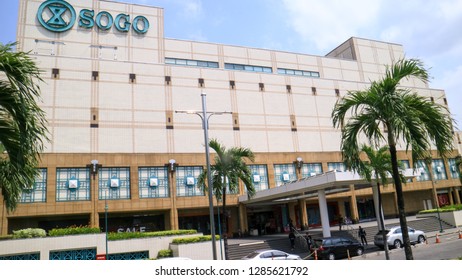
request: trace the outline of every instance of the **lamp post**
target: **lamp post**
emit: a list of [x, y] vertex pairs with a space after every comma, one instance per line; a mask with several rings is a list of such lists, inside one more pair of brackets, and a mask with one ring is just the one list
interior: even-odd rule
[[[108, 258], [108, 227], [107, 214], [108, 210], [107, 197], [107, 193], [105, 196], [105, 244], [105, 255], [106, 261]], [[96, 159], [92, 159], [90, 164], [86, 165], [90, 169], [90, 173], [92, 176], [94, 182], [96, 179], [96, 175], [98, 174], [98, 170], [103, 167], [102, 166]], [[96, 195], [95, 197], [95, 204], [96, 202]]]
[[208, 192], [209, 200], [210, 229], [211, 231], [213, 257], [213, 259], [217, 260], [216, 240], [215, 233], [214, 213], [213, 204], [213, 188], [210, 169], [209, 149], [208, 132], [208, 124], [209, 118], [213, 115], [231, 114], [231, 112], [207, 112], [206, 107], [206, 93], [201, 93], [202, 103], [202, 111], [182, 110], [176, 110], [175, 113], [179, 113], [194, 114], [198, 115], [201, 119], [204, 132], [205, 150], [206, 155], [207, 175]]
[[107, 195], [106, 193], [105, 202], [105, 235], [105, 250], [106, 260], [108, 260], [108, 220], [107, 216], [108, 212]]

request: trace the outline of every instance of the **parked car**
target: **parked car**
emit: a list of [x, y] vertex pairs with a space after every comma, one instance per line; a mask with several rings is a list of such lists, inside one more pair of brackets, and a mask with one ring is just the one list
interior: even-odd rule
[[311, 250], [312, 252], [317, 249], [317, 257], [320, 259], [324, 259], [333, 260], [337, 259], [346, 258], [349, 256], [359, 256], [363, 254], [364, 248], [361, 243], [356, 240], [344, 237], [328, 237], [330, 238], [314, 239], [314, 245]]
[[248, 254], [248, 255], [242, 258], [242, 260], [301, 260], [300, 256], [294, 254], [290, 254], [279, 250], [267, 250], [263, 249], [261, 250], [257, 250]]
[[[403, 244], [403, 240], [401, 228], [400, 226], [395, 226], [385, 230], [387, 240], [386, 242], [389, 247], [400, 248]], [[425, 242], [426, 238], [426, 234], [422, 231], [418, 230], [408, 227], [408, 231], [409, 237], [411, 244], [421, 243]], [[383, 250], [384, 244], [383, 235], [382, 231], [379, 231], [374, 237], [374, 244]]]

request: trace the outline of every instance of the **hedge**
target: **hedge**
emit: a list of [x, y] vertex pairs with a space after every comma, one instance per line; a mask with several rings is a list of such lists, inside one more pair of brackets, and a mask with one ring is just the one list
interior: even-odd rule
[[[182, 244], [195, 243], [202, 242], [211, 241], [212, 239], [211, 235], [206, 235], [204, 236], [186, 237], [180, 238], [176, 238], [172, 240], [172, 243], [175, 244]], [[216, 235], [216, 239], [218, 239], [221, 237], [218, 235]]]

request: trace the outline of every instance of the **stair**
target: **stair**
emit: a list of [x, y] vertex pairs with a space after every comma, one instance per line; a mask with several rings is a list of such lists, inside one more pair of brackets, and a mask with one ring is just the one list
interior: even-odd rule
[[[239, 244], [229, 244], [229, 260], [237, 260], [256, 250], [263, 249], [274, 249], [283, 251], [288, 253], [300, 255], [303, 258], [307, 257], [309, 254], [305, 239], [301, 236], [297, 235], [295, 249], [291, 251], [289, 238], [283, 238], [279, 235], [272, 239], [251, 241]], [[425, 232], [426, 233], [440, 230], [440, 226], [437, 217], [426, 217], [406, 222], [408, 226]], [[360, 241], [358, 234], [358, 230], [352, 227], [346, 226], [343, 231], [334, 230], [330, 231], [332, 236], [342, 236], [354, 239]], [[366, 238], [369, 245], [374, 245], [374, 237], [378, 230], [378, 226], [362, 226], [366, 232]], [[322, 231], [311, 232], [312, 239], [322, 238]], [[442, 221], [441, 223], [443, 230], [453, 228], [455, 227]], [[389, 228], [395, 226], [399, 226], [399, 222], [397, 223], [386, 223], [384, 227]]]

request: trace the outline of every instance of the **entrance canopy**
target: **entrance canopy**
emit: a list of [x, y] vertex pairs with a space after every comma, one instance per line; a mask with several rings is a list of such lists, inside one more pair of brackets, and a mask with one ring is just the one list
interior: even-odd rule
[[[273, 204], [281, 204], [310, 197], [318, 197], [322, 228], [324, 237], [331, 237], [326, 196], [328, 194], [350, 190], [350, 185], [371, 185], [357, 173], [348, 171], [343, 172], [335, 171], [330, 171], [325, 173], [286, 183], [284, 185], [258, 192], [251, 199], [246, 195], [242, 195], [237, 199], [242, 204], [255, 206]], [[402, 174], [407, 178], [415, 177], [415, 173], [413, 169], [405, 169]]]
[[[342, 172], [333, 170], [325, 173], [292, 181], [280, 186], [257, 192], [251, 199], [246, 195], [239, 196], [238, 201], [246, 205], [262, 203], [282, 203], [294, 200], [316, 196], [319, 190], [324, 190], [326, 194], [349, 191], [349, 185], [367, 184], [371, 184], [356, 172], [346, 171]], [[407, 178], [415, 177], [414, 169], [405, 169], [402, 174]]]

